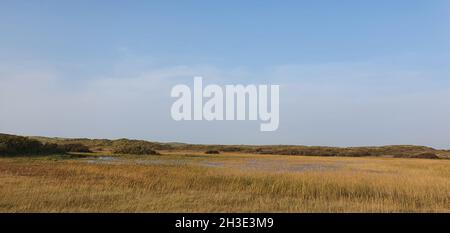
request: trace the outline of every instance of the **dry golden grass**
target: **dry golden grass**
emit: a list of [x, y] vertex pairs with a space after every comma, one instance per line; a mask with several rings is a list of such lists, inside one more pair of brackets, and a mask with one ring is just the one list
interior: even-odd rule
[[114, 158], [92, 158], [62, 159], [55, 157], [23, 158], [0, 158], [0, 212], [450, 212], [450, 160], [440, 160], [379, 158], [347, 158], [233, 154], [208, 155], [178, 152], [159, 156], [125, 156]]

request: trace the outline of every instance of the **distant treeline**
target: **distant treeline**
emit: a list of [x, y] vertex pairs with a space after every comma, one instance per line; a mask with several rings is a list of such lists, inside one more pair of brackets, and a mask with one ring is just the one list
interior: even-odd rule
[[33, 137], [32, 138], [45, 143], [53, 143], [61, 145], [72, 144], [78, 144], [86, 146], [89, 150], [99, 152], [110, 152], [116, 154], [131, 154], [144, 155], [146, 154], [151, 155], [158, 154], [157, 150], [168, 150], [173, 148], [169, 144], [159, 143], [142, 140], [120, 139], [115, 140], [103, 139], [98, 139], [76, 138], [72, 139], [60, 138]]
[[145, 154], [152, 155], [158, 154], [157, 149], [169, 149], [171, 146], [164, 146], [161, 144], [140, 140], [131, 140], [127, 139], [111, 140], [69, 139], [54, 139], [39, 137], [27, 137], [5, 134], [0, 134], [0, 155], [31, 155], [54, 154], [72, 152], [92, 152], [91, 148], [102, 151], [109, 151], [116, 154], [134, 154], [141, 155]]
[[383, 146], [377, 147], [334, 147], [312, 146], [278, 145], [257, 146], [245, 145], [208, 145], [176, 143], [166, 143], [152, 142], [143, 140], [121, 139], [114, 140], [104, 139], [97, 139], [77, 138], [73, 139], [61, 138], [37, 137], [26, 137], [4, 134], [0, 134], [0, 155], [5, 154], [11, 155], [22, 154], [44, 154], [74, 152], [104, 152], [116, 154], [122, 154], [153, 155], [158, 154], [161, 150], [184, 151], [199, 151], [209, 154], [216, 154], [224, 152], [232, 152], [258, 154], [266, 154], [314, 156], [342, 156], [351, 157], [374, 156], [383, 156], [409, 158], [450, 158], [450, 151], [446, 150], [438, 150], [428, 147], [423, 146], [405, 145]]

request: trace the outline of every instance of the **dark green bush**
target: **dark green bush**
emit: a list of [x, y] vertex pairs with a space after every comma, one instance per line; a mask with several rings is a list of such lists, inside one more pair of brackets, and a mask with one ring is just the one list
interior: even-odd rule
[[87, 152], [85, 153], [91, 152], [89, 148], [87, 146], [80, 143], [72, 143], [68, 144], [64, 144], [59, 146], [65, 151], [70, 152]]
[[64, 153], [66, 151], [62, 148], [60, 148], [57, 144], [51, 143], [42, 143], [36, 140], [25, 137], [5, 134], [0, 134], [0, 155], [19, 155], [42, 154]]
[[220, 152], [216, 150], [209, 150], [204, 153], [206, 154], [219, 154]]
[[435, 153], [427, 152], [423, 152], [425, 153], [421, 153], [409, 155], [396, 155], [393, 157], [402, 158], [415, 158], [432, 159], [439, 159], [439, 158]]
[[221, 149], [221, 151], [226, 152], [240, 152], [242, 149], [238, 147], [225, 147]]
[[143, 141], [130, 140], [122, 139], [123, 140], [118, 140], [114, 142], [113, 153], [122, 154], [128, 154], [145, 155], [143, 154], [149, 155], [153, 155], [160, 154], [154, 149], [155, 147], [153, 143], [151, 143]]

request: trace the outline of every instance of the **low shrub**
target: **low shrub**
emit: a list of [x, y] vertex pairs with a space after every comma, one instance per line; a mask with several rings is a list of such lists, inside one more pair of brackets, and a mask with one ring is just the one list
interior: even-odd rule
[[423, 152], [425, 153], [420, 153], [407, 156], [403, 156], [399, 155], [393, 157], [402, 158], [416, 158], [433, 159], [439, 159], [439, 158], [435, 153], [427, 152]]
[[146, 155], [155, 155], [159, 154], [158, 152], [154, 150], [152, 146], [145, 144], [133, 143], [129, 143], [131, 144], [124, 144], [116, 145], [113, 149], [113, 153], [120, 154], [127, 154]]
[[209, 150], [204, 153], [206, 154], [219, 154], [220, 152], [216, 150]]
[[84, 152], [86, 153], [91, 152], [91, 151], [88, 146], [84, 145], [80, 143], [72, 143], [68, 144], [63, 144], [59, 146], [65, 151], [70, 152]]
[[242, 151], [242, 149], [238, 147], [225, 147], [221, 149], [221, 151], [226, 152], [238, 152]]

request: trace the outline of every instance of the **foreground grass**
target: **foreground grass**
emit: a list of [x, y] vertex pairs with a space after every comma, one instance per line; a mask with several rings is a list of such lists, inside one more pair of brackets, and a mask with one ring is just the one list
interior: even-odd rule
[[450, 160], [440, 160], [379, 158], [341, 158], [236, 154], [220, 155], [191, 155], [174, 154], [170, 155], [146, 157], [130, 156], [107, 162], [98, 162], [89, 158], [79, 159], [57, 159], [50, 157], [30, 158], [0, 158], [0, 212], [450, 212]]

